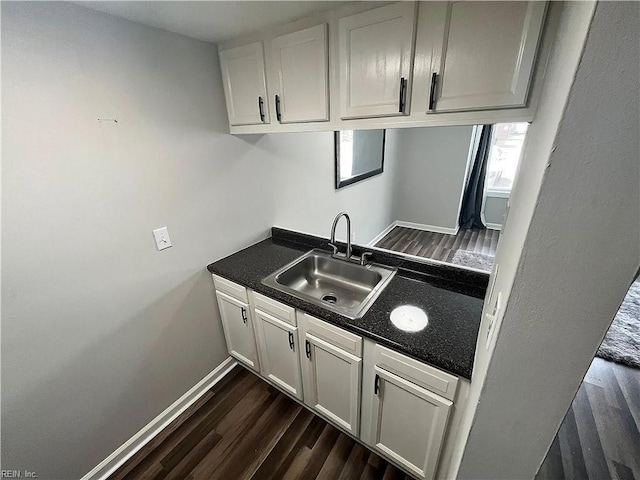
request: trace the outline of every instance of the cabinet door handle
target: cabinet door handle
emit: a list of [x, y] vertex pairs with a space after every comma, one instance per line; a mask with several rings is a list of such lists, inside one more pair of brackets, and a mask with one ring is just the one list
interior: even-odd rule
[[294, 346], [294, 336], [292, 332], [288, 332], [289, 338], [289, 346], [292, 351], [295, 351]]
[[261, 122], [263, 122], [264, 124], [265, 119], [264, 108], [264, 104], [262, 96], [258, 96], [258, 101], [259, 113]]
[[380, 378], [378, 374], [375, 374], [374, 387], [374, 394], [377, 395], [378, 395], [379, 391], [379, 382]]
[[434, 110], [435, 106], [435, 98], [437, 82], [438, 78], [438, 74], [434, 72], [432, 75], [430, 90], [429, 104], [428, 109], [430, 110]]
[[276, 115], [278, 122], [281, 122], [281, 118], [280, 101], [280, 97], [279, 95], [275, 95], [275, 99]]
[[309, 341], [310, 340], [305, 340], [305, 349], [306, 357], [309, 359], [311, 359], [311, 345]]
[[399, 103], [399, 112], [401, 113], [405, 113], [406, 95], [407, 85], [407, 81], [408, 80], [403, 77], [402, 77], [400, 82]]
[[243, 306], [241, 309], [242, 319], [244, 324], [248, 323], [247, 322], [247, 312], [245, 308]]

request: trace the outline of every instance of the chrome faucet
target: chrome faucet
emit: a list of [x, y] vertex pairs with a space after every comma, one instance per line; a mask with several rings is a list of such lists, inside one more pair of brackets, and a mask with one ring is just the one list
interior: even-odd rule
[[345, 212], [340, 212], [335, 218], [332, 225], [331, 232], [331, 239], [329, 244], [333, 249], [333, 253], [335, 256], [338, 252], [338, 248], [335, 244], [335, 238], [336, 228], [339, 221], [342, 216], [344, 216], [346, 220], [347, 236], [347, 245], [345, 255], [347, 260], [350, 260], [352, 255], [351, 234], [351, 224], [349, 215]]

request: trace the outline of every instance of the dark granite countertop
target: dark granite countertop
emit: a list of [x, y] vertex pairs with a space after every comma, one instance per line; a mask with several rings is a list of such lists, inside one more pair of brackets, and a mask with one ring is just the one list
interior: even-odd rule
[[[326, 248], [326, 239], [298, 234], [274, 228], [272, 237], [258, 243], [209, 265], [210, 272], [235, 282], [291, 306], [437, 367], [467, 379], [471, 378], [476, 343], [488, 275], [443, 266], [416, 264], [399, 256], [375, 251], [373, 261], [398, 266], [398, 272], [362, 318], [353, 320], [282, 292], [261, 284], [261, 280], [312, 248]], [[390, 312], [401, 305], [414, 305], [426, 311], [429, 319], [428, 326], [420, 332], [408, 333], [397, 328], [390, 322]], [[360, 254], [360, 247], [354, 247], [354, 254]]]

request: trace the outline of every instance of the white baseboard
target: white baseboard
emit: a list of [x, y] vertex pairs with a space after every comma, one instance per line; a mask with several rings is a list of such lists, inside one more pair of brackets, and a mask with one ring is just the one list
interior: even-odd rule
[[459, 226], [451, 228], [422, 224], [402, 221], [395, 221], [387, 227], [371, 241], [367, 245], [368, 247], [372, 247], [396, 227], [402, 227], [415, 229], [419, 230], [452, 235], [456, 235], [459, 230]]
[[500, 230], [502, 229], [502, 225], [501, 224], [493, 223], [485, 223], [486, 228], [496, 230]]
[[371, 247], [372, 247], [388, 234], [396, 226], [394, 222], [387, 227], [380, 233], [369, 242], [368, 242], [366, 246]]
[[446, 234], [452, 235], [456, 235], [459, 230], [459, 225], [454, 228], [445, 227], [423, 224], [401, 221], [394, 222], [394, 226], [409, 228], [420, 230]]
[[102, 480], [108, 477], [181, 414], [213, 386], [217, 383], [237, 365], [236, 360], [229, 356], [228, 358], [155, 418], [88, 473], [80, 480]]

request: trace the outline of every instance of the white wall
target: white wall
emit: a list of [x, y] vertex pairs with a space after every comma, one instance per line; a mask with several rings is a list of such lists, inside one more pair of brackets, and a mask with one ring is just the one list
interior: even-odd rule
[[[375, 218], [388, 204], [384, 177], [376, 177], [338, 192], [333, 191], [333, 140], [331, 134], [290, 134], [275, 136], [233, 137], [229, 135], [215, 46], [64, 3], [2, 3], [2, 434], [2, 469], [32, 469], [42, 478], [79, 478], [213, 369], [227, 356], [207, 264], [267, 236], [272, 224], [327, 234], [335, 213], [342, 208], [352, 213], [358, 236], [376, 234], [359, 224], [368, 214]], [[150, 230], [167, 225], [174, 247], [157, 253]], [[97, 118], [116, 118], [119, 123], [97, 122]]]
[[[593, 2], [565, 2], [558, 32], [557, 47], [552, 54], [536, 120], [531, 125], [496, 260], [499, 267], [495, 288], [508, 298], [497, 337], [486, 350], [481, 342], [476, 353], [469, 405], [460, 445], [464, 446], [464, 431], [470, 431], [459, 471], [450, 475], [457, 478], [533, 478], [640, 263], [640, 196], [639, 153], [637, 135], [639, 130], [638, 51], [638, 28], [640, 5], [632, 2], [599, 2], [592, 22]], [[485, 316], [480, 328], [480, 338], [486, 338], [488, 323]], [[495, 302], [495, 294], [484, 305], [489, 312]], [[632, 225], [619, 235], [621, 225]]]
[[[264, 136], [257, 145], [266, 150], [276, 152], [280, 159], [281, 168], [271, 188], [278, 191], [278, 206], [274, 221], [275, 225], [329, 238], [332, 221], [338, 212], [344, 210], [350, 215], [352, 226], [352, 242], [365, 245], [392, 222], [391, 207], [396, 194], [393, 182], [397, 143], [397, 137], [392, 133], [387, 132], [383, 173], [348, 186], [335, 190], [334, 144], [334, 132], [301, 134], [280, 134]], [[346, 229], [342, 219], [337, 231], [337, 238], [344, 240]]]
[[457, 228], [461, 198], [464, 190], [465, 176], [470, 158], [469, 154], [474, 129], [473, 125], [459, 127], [434, 127], [396, 130], [397, 140], [396, 175], [393, 199], [393, 220], [415, 223], [454, 230]]

